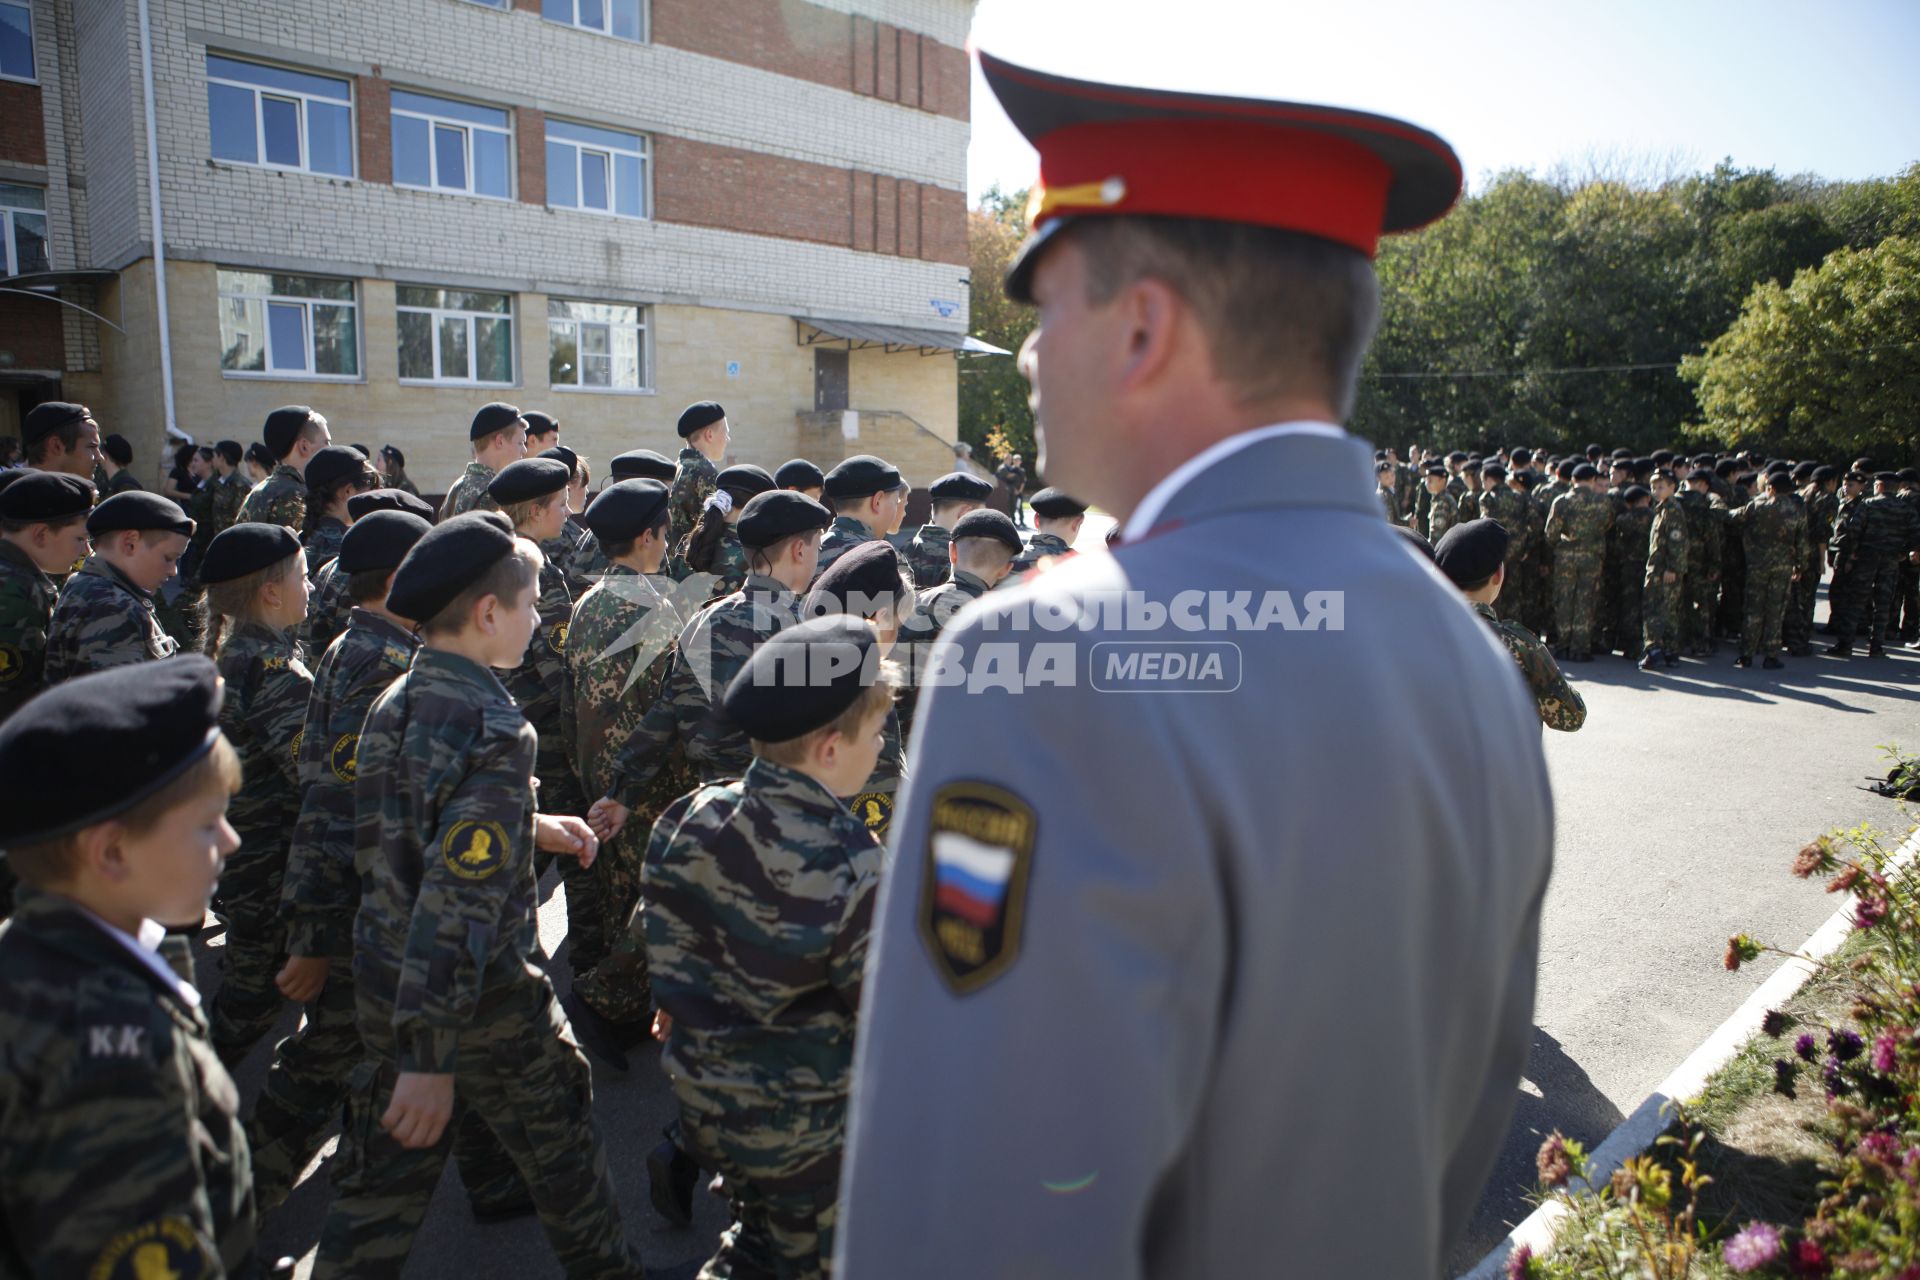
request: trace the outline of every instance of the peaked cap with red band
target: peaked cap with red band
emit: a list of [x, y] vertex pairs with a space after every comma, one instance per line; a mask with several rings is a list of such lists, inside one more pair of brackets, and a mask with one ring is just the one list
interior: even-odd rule
[[1419, 228], [1447, 213], [1462, 189], [1462, 168], [1450, 145], [1430, 132], [1392, 118], [1332, 107], [1134, 88], [1075, 80], [1026, 69], [982, 53], [979, 59], [988, 84], [1017, 128], [1040, 152], [1041, 172], [1028, 208], [1029, 236], [1008, 274], [1005, 290], [1016, 301], [1030, 301], [1031, 276], [1041, 248], [1075, 218], [1097, 216], [1165, 216], [1242, 223], [1314, 235], [1374, 256], [1381, 234]]

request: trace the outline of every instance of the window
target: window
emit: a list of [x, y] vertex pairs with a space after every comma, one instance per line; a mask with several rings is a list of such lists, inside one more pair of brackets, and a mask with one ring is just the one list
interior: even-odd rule
[[399, 376], [402, 381], [504, 385], [513, 382], [513, 330], [511, 295], [402, 285], [396, 289], [399, 348]]
[[397, 185], [461, 192], [504, 199], [510, 197], [511, 145], [507, 111], [397, 90], [391, 93], [393, 175]]
[[476, 3], [488, 7], [504, 10], [509, 9], [509, 0], [470, 0], [471, 3]]
[[359, 378], [357, 310], [354, 281], [223, 269], [218, 272], [223, 372], [287, 378]]
[[48, 236], [44, 189], [5, 183], [0, 183], [0, 234], [4, 239], [4, 246], [0, 248], [0, 275], [10, 276], [49, 269]]
[[30, 5], [21, 0], [0, 0], [0, 79], [12, 79], [32, 82], [37, 80]]
[[542, 13], [546, 20], [635, 41], [645, 40], [643, 0], [542, 0]]
[[644, 136], [549, 119], [546, 126], [548, 203], [555, 207], [587, 210], [634, 218], [648, 218], [648, 141]]
[[549, 299], [550, 384], [554, 389], [572, 388], [592, 390], [644, 390], [650, 387], [647, 353], [647, 310], [633, 305], [591, 303]]
[[212, 156], [246, 164], [353, 177], [353, 125], [350, 87], [347, 81], [269, 66], [244, 62], [208, 53], [207, 64]]

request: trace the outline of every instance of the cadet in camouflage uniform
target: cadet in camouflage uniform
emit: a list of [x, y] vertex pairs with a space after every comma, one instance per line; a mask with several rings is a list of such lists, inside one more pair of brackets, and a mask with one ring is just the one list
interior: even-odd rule
[[[730, 442], [730, 428], [724, 408], [714, 401], [690, 404], [679, 417], [676, 429], [683, 442], [676, 470], [670, 486], [670, 546], [677, 550], [698, 521], [707, 499], [717, 486], [717, 463], [724, 459]], [[676, 572], [676, 579], [685, 576], [684, 572]]]
[[1631, 484], [1622, 493], [1626, 508], [1619, 512], [1609, 536], [1618, 544], [1620, 564], [1613, 610], [1616, 646], [1628, 660], [1637, 659], [1642, 649], [1643, 621], [1646, 564], [1653, 517], [1649, 490], [1638, 484]]
[[248, 492], [235, 514], [234, 523], [252, 522], [284, 525], [298, 532], [306, 528], [306, 497], [305, 466], [312, 456], [332, 444], [327, 419], [306, 405], [281, 406], [269, 414], [262, 428], [263, 443], [276, 464], [265, 480]]
[[1640, 666], [1648, 671], [1663, 663], [1669, 667], [1676, 665], [1679, 657], [1681, 609], [1684, 601], [1682, 590], [1688, 559], [1688, 532], [1685, 513], [1677, 501], [1678, 480], [1670, 470], [1655, 470], [1652, 479], [1653, 511], [1642, 603], [1644, 651]]
[[1688, 475], [1676, 497], [1687, 517], [1689, 555], [1683, 600], [1682, 621], [1684, 652], [1690, 656], [1705, 656], [1713, 652], [1712, 623], [1721, 569], [1722, 529], [1716, 519], [1709, 495], [1710, 485], [1705, 476]]
[[1388, 522], [1397, 526], [1404, 524], [1396, 499], [1394, 467], [1382, 457], [1376, 461], [1375, 467], [1377, 495], [1381, 503], [1384, 515]]
[[1479, 502], [1482, 491], [1481, 459], [1470, 455], [1456, 477], [1464, 484], [1464, 491], [1457, 495], [1456, 523], [1462, 523], [1479, 518]]
[[1507, 470], [1500, 462], [1491, 460], [1481, 464], [1483, 486], [1479, 501], [1480, 518], [1497, 520], [1509, 535], [1505, 556], [1506, 586], [1494, 602], [1497, 614], [1504, 619], [1517, 619], [1520, 612], [1520, 585], [1524, 578], [1523, 557], [1527, 536], [1527, 498], [1507, 485]]
[[242, 521], [222, 533], [211, 543], [202, 569], [214, 625], [214, 656], [227, 690], [220, 724], [241, 754], [245, 780], [231, 807], [231, 820], [243, 844], [221, 875], [219, 905], [226, 928], [220, 963], [225, 978], [208, 1014], [213, 1044], [228, 1068], [233, 1070], [277, 1021], [283, 1001], [274, 981], [284, 961], [286, 931], [280, 904], [289, 837], [299, 810], [298, 769], [301, 731], [313, 682], [291, 633], [304, 616], [309, 590], [301, 545], [287, 527]]
[[1590, 464], [1581, 463], [1572, 470], [1574, 488], [1556, 499], [1547, 519], [1546, 536], [1554, 551], [1554, 610], [1557, 640], [1569, 661], [1583, 662], [1592, 660], [1594, 608], [1600, 589], [1607, 532], [1613, 521], [1613, 506], [1599, 487], [1598, 473]]
[[377, 456], [379, 460], [376, 466], [381, 475], [382, 487], [398, 490], [416, 498], [421, 496], [418, 488], [407, 475], [405, 468], [405, 457], [403, 451], [390, 444], [384, 444], [378, 451]]
[[[337, 572], [337, 556], [313, 573], [313, 589], [309, 601], [307, 618], [298, 633], [304, 651], [313, 659], [324, 653], [336, 637], [345, 630], [351, 605], [348, 576]], [[376, 511], [399, 511], [417, 515], [431, 524], [435, 510], [421, 498], [398, 489], [383, 487], [353, 495], [347, 501], [349, 525]]]
[[995, 469], [995, 476], [1006, 489], [1009, 496], [1009, 514], [1017, 526], [1025, 524], [1024, 507], [1027, 474], [1021, 454], [1008, 454]]
[[984, 508], [993, 491], [991, 483], [968, 472], [956, 471], [937, 479], [929, 488], [931, 504], [930, 521], [919, 528], [907, 548], [906, 557], [915, 585], [922, 590], [937, 586], [948, 580], [951, 531], [957, 521], [970, 512]]
[[747, 556], [734, 528], [748, 501], [777, 487], [771, 474], [759, 466], [744, 464], [729, 467], [719, 473], [715, 490], [710, 494], [695, 526], [674, 551], [674, 557], [685, 571], [671, 575], [684, 580], [695, 574], [711, 575], [713, 579], [706, 593], [707, 600], [717, 600], [731, 594], [743, 585], [748, 574]]
[[87, 518], [86, 526], [96, 549], [62, 587], [48, 628], [44, 675], [49, 684], [93, 671], [171, 657], [178, 651], [178, 641], [164, 632], [155, 615], [153, 593], [175, 574], [194, 527], [176, 504], [156, 494], [136, 490], [103, 501]]
[[897, 533], [904, 516], [909, 487], [897, 468], [874, 455], [856, 455], [835, 466], [824, 478], [825, 500], [834, 513], [833, 523], [821, 543], [818, 573], [824, 573], [840, 555], [853, 547]]
[[[354, 928], [355, 996], [367, 1059], [354, 1071], [332, 1180], [338, 1193], [321, 1234], [315, 1278], [398, 1277], [442, 1173], [456, 1126], [479, 1125], [490, 1131], [524, 1177], [562, 1270], [570, 1277], [640, 1277], [642, 1265], [627, 1243], [591, 1103], [591, 1079], [537, 959], [535, 849], [592, 860], [596, 843], [579, 819], [535, 813], [533, 774], [538, 737], [492, 670], [517, 666], [532, 631], [540, 554], [495, 513], [469, 513], [441, 524], [416, 543], [396, 573], [386, 607], [396, 615], [424, 620], [413, 666], [376, 699], [360, 734], [355, 774], [355, 843], [363, 893]], [[490, 633], [473, 625], [482, 609], [501, 621]]]
[[349, 1074], [362, 1057], [350, 963], [353, 918], [361, 893], [354, 866], [353, 791], [361, 726], [374, 699], [409, 667], [418, 642], [405, 622], [384, 611], [385, 581], [404, 554], [431, 526], [416, 514], [385, 510], [355, 523], [342, 546], [343, 582], [359, 580], [363, 597], [354, 604], [347, 632], [318, 661], [300, 735], [298, 770], [301, 797], [281, 890], [280, 909], [285, 920], [288, 962], [276, 981], [283, 995], [306, 1006], [302, 1027], [279, 1044], [248, 1128], [259, 1209], [266, 1213], [279, 1205], [321, 1146], [345, 1098]]
[[[831, 1256], [861, 982], [883, 857], [881, 846], [841, 803], [874, 760], [872, 740], [889, 704], [893, 675], [870, 628], [849, 617], [810, 620], [765, 645], [725, 692], [725, 710], [756, 742], [756, 757], [739, 781], [707, 786], [676, 802], [655, 826], [645, 857], [646, 937], [657, 1000], [670, 1025], [661, 1061], [672, 1079], [689, 1148], [702, 1165], [723, 1174], [737, 1224], [701, 1277], [738, 1274], [736, 1257], [772, 1256], [774, 1275], [804, 1280], [823, 1277]], [[785, 671], [850, 656], [847, 671], [829, 684], [815, 679], [800, 700], [778, 683]], [[831, 765], [823, 757], [829, 742], [840, 748]]]
[[444, 497], [439, 515], [441, 521], [472, 510], [495, 511], [500, 507], [489, 491], [492, 481], [501, 469], [525, 456], [527, 424], [517, 407], [504, 402], [491, 402], [478, 409], [470, 424], [470, 442], [474, 455], [464, 471]]
[[[1855, 570], [1857, 560], [1856, 552], [1862, 527], [1860, 510], [1872, 482], [1870, 477], [1858, 471], [1849, 471], [1843, 478], [1834, 513], [1833, 532], [1828, 546], [1833, 575], [1829, 587], [1829, 617], [1826, 631], [1836, 634], [1840, 618], [1849, 606], [1849, 599], [1860, 577]], [[1827, 650], [1830, 655], [1847, 656], [1852, 652], [1850, 644], [1843, 649], [1837, 645]]]
[[1482, 618], [1514, 656], [1545, 727], [1565, 732], [1577, 731], [1585, 722], [1586, 710], [1583, 700], [1563, 676], [1546, 645], [1517, 622], [1501, 619], [1492, 607], [1504, 584], [1506, 558], [1512, 540], [1506, 528], [1490, 517], [1455, 525], [1434, 549], [1434, 562], [1465, 595], [1475, 613]]
[[559, 424], [545, 414], [529, 414], [529, 455], [560, 461], [569, 469], [566, 504], [568, 513], [560, 533], [540, 544], [543, 554], [566, 573], [570, 590], [576, 598], [592, 584], [577, 575], [575, 563], [591, 536], [585, 526], [578, 521], [578, 513], [584, 509], [585, 468], [577, 453], [566, 445], [550, 444], [533, 453], [536, 419], [550, 425], [543, 438], [557, 438]]
[[1834, 614], [1835, 645], [1828, 652], [1847, 657], [1866, 613], [1870, 657], [1886, 656], [1884, 647], [1898, 584], [1898, 568], [1920, 545], [1920, 518], [1898, 493], [1898, 474], [1884, 471], [1875, 475], [1876, 494], [1859, 502], [1836, 536], [1836, 545], [1843, 544], [1849, 560], [1849, 587]]
[[1544, 540], [1545, 510], [1533, 495], [1537, 477], [1531, 469], [1523, 469], [1510, 476], [1510, 487], [1526, 501], [1522, 510], [1526, 531], [1520, 555], [1520, 577], [1506, 588], [1517, 597], [1518, 620], [1536, 635], [1544, 637], [1551, 626], [1551, 551]]
[[1819, 585], [1825, 573], [1828, 548], [1838, 507], [1837, 488], [1840, 473], [1832, 466], [1819, 466], [1810, 473], [1810, 482], [1802, 492], [1807, 514], [1807, 556], [1799, 577], [1794, 581], [1783, 629], [1783, 639], [1789, 653], [1795, 656], [1808, 656], [1811, 652], [1814, 613]]
[[[10, 482], [0, 493], [0, 723], [46, 685], [44, 668], [48, 634], [59, 588], [51, 575], [67, 572], [76, 559], [86, 556], [88, 536], [85, 521], [97, 492], [88, 481], [64, 473], [18, 471], [3, 473]], [[5, 876], [5, 860], [0, 858], [0, 878]]]
[[1030, 502], [1034, 532], [1028, 539], [1025, 549], [1015, 557], [1009, 573], [999, 586], [1008, 587], [1018, 582], [1022, 576], [1037, 567], [1043, 559], [1059, 559], [1074, 555], [1073, 544], [1084, 524], [1085, 504], [1056, 488], [1047, 487], [1034, 494]]
[[[818, 579], [802, 606], [802, 618], [849, 613], [870, 623], [880, 641], [880, 654], [886, 656], [915, 605], [915, 595], [906, 569], [891, 543], [876, 541], [849, 551]], [[877, 839], [885, 839], [905, 775], [904, 735], [898, 714], [890, 707], [883, 723], [883, 744], [870, 778], [847, 805]], [[1036, 494], [1034, 510], [1038, 517], [1040, 497]]]
[[[8, 1276], [161, 1278], [254, 1275], [255, 1217], [238, 1091], [209, 1045], [185, 937], [164, 930], [199, 926], [222, 859], [237, 841], [220, 813], [239, 778], [238, 761], [215, 727], [221, 691], [211, 662], [192, 656], [148, 670], [118, 670], [76, 679], [46, 693], [0, 728], [0, 775], [8, 780], [8, 802], [0, 807], [0, 840], [24, 881], [15, 915], [0, 935], [0, 1041], [6, 1045], [6, 1070], [0, 1073], [0, 1197], [6, 1220], [0, 1267]], [[100, 825], [118, 822], [120, 858], [141, 873], [136, 884], [109, 884], [81, 850], [114, 837]], [[112, 787], [76, 787], [72, 762], [83, 758]]]
[[1458, 499], [1449, 489], [1445, 464], [1431, 463], [1426, 467], [1426, 491], [1429, 496], [1426, 505], [1426, 523], [1420, 530], [1434, 545], [1456, 521], [1458, 510]]
[[910, 744], [920, 682], [935, 642], [952, 618], [970, 602], [983, 597], [1009, 575], [1014, 558], [1023, 550], [1019, 534], [1009, 518], [995, 510], [978, 510], [960, 518], [954, 526], [950, 555], [951, 575], [938, 586], [918, 593], [914, 610], [902, 627], [894, 653], [906, 673], [896, 703], [901, 738]]
[[1777, 655], [1782, 645], [1782, 625], [1792, 581], [1800, 575], [1806, 558], [1806, 521], [1803, 507], [1793, 493], [1791, 477], [1783, 471], [1770, 474], [1767, 494], [1745, 504], [1732, 518], [1743, 540], [1746, 571], [1743, 624], [1737, 666], [1750, 666], [1756, 653], [1763, 655], [1765, 668], [1778, 669], [1784, 666]]
[[251, 487], [242, 468], [243, 451], [237, 441], [225, 440], [216, 445], [213, 463], [214, 473], [205, 486], [212, 496], [210, 520], [213, 526], [207, 540], [237, 521], [239, 511]]
[[377, 478], [358, 450], [345, 446], [330, 446], [319, 451], [308, 461], [306, 469], [308, 523], [301, 532], [310, 578], [335, 557], [352, 517], [348, 505], [350, 498], [359, 493], [377, 489]]

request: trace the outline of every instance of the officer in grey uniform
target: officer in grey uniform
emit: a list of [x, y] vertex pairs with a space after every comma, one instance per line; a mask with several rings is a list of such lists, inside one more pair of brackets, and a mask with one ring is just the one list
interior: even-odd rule
[[[1406, 552], [1376, 499], [1370, 446], [1340, 431], [1378, 300], [1370, 260], [1380, 235], [1438, 219], [1459, 195], [1459, 161], [1440, 138], [1401, 122], [1344, 110], [1156, 92], [1064, 80], [982, 57], [988, 83], [1042, 158], [1030, 239], [1008, 277], [1009, 295], [1040, 307], [1021, 365], [1035, 385], [1045, 475], [1126, 523], [1115, 555], [1079, 555], [964, 610], [942, 636], [922, 699], [863, 998], [835, 1277], [1434, 1277], [1470, 1213], [1507, 1130], [1529, 1042], [1541, 906], [1551, 855], [1551, 800], [1535, 713], [1501, 643], [1431, 568]], [[1271, 317], [1251, 335], [1234, 317]]]

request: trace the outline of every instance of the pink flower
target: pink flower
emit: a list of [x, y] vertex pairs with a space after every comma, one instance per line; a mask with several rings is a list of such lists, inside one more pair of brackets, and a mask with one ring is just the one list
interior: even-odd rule
[[1539, 1182], [1543, 1187], [1554, 1188], [1565, 1184], [1572, 1171], [1571, 1159], [1565, 1147], [1563, 1136], [1556, 1130], [1543, 1143], [1536, 1154], [1536, 1165]]
[[1504, 1272], [1504, 1280], [1527, 1280], [1532, 1271], [1533, 1255], [1530, 1246], [1522, 1244], [1508, 1257]]
[[1859, 929], [1872, 929], [1885, 918], [1887, 911], [1887, 903], [1885, 899], [1877, 896], [1861, 896], [1856, 903], [1854, 913], [1854, 922]]
[[1723, 1247], [1723, 1257], [1729, 1269], [1737, 1273], [1747, 1273], [1769, 1266], [1780, 1259], [1785, 1248], [1780, 1229], [1763, 1222], [1754, 1222], [1726, 1241]]
[[1885, 1074], [1893, 1072], [1898, 1064], [1898, 1040], [1893, 1034], [1883, 1034], [1875, 1040], [1872, 1052], [1871, 1061], [1874, 1071]]

